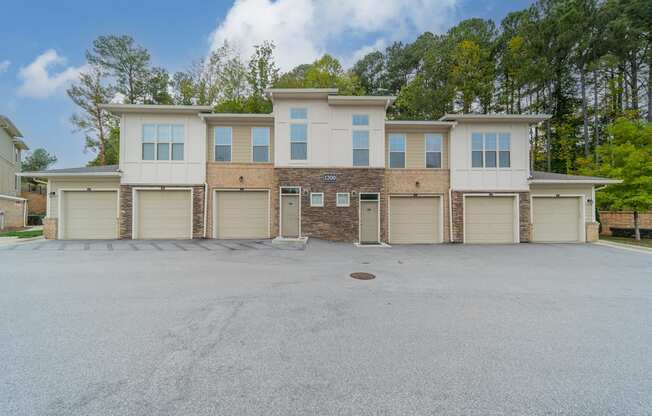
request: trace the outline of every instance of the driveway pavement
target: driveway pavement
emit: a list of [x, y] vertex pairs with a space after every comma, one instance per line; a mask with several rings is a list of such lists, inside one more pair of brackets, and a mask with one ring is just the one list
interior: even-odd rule
[[[603, 246], [573, 245], [463, 246], [457, 245], [354, 249], [351, 245], [311, 241], [305, 250], [279, 250], [237, 241], [253, 248], [222, 249], [219, 242], [183, 242], [164, 242], [138, 251], [122, 241], [110, 244], [33, 242], [0, 253], [0, 415], [292, 415], [296, 414], [351, 415], [437, 414], [462, 415], [650, 415], [652, 409], [652, 255]], [[377, 279], [365, 281], [350, 279], [350, 272], [373, 272]]]

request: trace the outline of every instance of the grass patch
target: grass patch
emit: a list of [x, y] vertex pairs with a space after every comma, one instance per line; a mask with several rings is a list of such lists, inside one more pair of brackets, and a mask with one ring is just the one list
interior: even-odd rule
[[31, 238], [41, 236], [43, 235], [43, 230], [28, 230], [24, 231], [15, 231], [0, 233], [0, 237], [10, 237], [27, 238]]
[[599, 236], [601, 240], [611, 241], [617, 243], [626, 244], [645, 247], [652, 248], [652, 239], [642, 239], [638, 241], [633, 238], [623, 237], [603, 236]]

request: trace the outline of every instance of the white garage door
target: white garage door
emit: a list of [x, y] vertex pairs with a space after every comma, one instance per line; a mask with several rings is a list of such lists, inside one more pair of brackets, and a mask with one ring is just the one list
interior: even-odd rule
[[533, 215], [533, 232], [532, 239], [536, 242], [576, 242], [580, 241], [580, 197], [534, 197], [532, 201], [533, 205], [532, 209]]
[[116, 239], [118, 235], [117, 219], [118, 215], [116, 191], [63, 191], [63, 197], [62, 234], [61, 239]]
[[464, 221], [465, 243], [475, 243], [479, 244], [488, 243], [515, 243], [515, 206], [514, 197], [510, 196], [500, 197], [495, 197], [467, 196], [465, 199], [465, 217]]
[[187, 190], [171, 190], [159, 191], [137, 190], [137, 207], [138, 213], [136, 222], [138, 231], [135, 238], [144, 239], [191, 239], [192, 212], [191, 205], [191, 192]]
[[390, 196], [390, 243], [395, 244], [419, 244], [436, 243], [440, 242], [440, 234], [439, 225], [440, 221], [439, 202], [439, 197], [416, 197]]
[[223, 239], [260, 239], [269, 237], [269, 211], [268, 192], [264, 191], [217, 191], [215, 201], [215, 215], [216, 221], [215, 234], [216, 238]]

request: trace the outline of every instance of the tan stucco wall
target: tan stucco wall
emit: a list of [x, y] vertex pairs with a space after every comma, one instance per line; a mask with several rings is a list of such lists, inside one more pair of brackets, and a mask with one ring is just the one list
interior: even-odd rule
[[593, 198], [592, 193], [593, 185], [579, 185], [575, 184], [563, 185], [532, 184], [530, 184], [530, 195], [535, 197], [537, 195], [554, 195], [558, 194], [563, 195], [583, 195], [585, 202], [585, 222], [589, 223], [593, 221], [592, 217], [594, 204], [586, 203]]
[[21, 200], [17, 200], [5, 198], [0, 197], [0, 209], [4, 214], [4, 228], [16, 228], [25, 226], [25, 207], [26, 201]]
[[[449, 171], [445, 169], [387, 169], [385, 173], [386, 188], [388, 196], [395, 194], [439, 194], [443, 199], [443, 225], [444, 223], [443, 241], [447, 242], [450, 241], [449, 226], [449, 210], [448, 193], [450, 185], [449, 178]], [[389, 224], [389, 218], [387, 218], [386, 224]]]
[[61, 189], [84, 189], [88, 188], [97, 189], [119, 189], [120, 180], [118, 177], [104, 178], [99, 178], [69, 177], [67, 178], [50, 178], [49, 181], [50, 187], [49, 192], [55, 192], [54, 196], [48, 196], [49, 200], [49, 213], [46, 215], [51, 218], [59, 218], [58, 207], [58, 203]]
[[[265, 127], [270, 129], [270, 143], [269, 154], [270, 162], [273, 162], [274, 152], [274, 131], [273, 124], [257, 123], [211, 123], [207, 129], [207, 162], [219, 163], [220, 164], [252, 163], [252, 128], [257, 127]], [[215, 162], [214, 159], [215, 146], [214, 141], [214, 127], [232, 127], [232, 162]]]
[[274, 172], [274, 168], [272, 164], [242, 164], [232, 163], [228, 164], [211, 162], [207, 164], [207, 182], [209, 190], [207, 197], [208, 208], [207, 211], [207, 238], [213, 238], [213, 203], [215, 190], [220, 189], [261, 189], [269, 190], [270, 194], [270, 230], [272, 238], [276, 236], [278, 232], [278, 192]]
[[386, 156], [386, 168], [389, 168], [389, 134], [404, 134], [406, 137], [406, 169], [425, 169], [425, 134], [442, 134], [443, 138], [442, 143], [442, 160], [441, 169], [448, 169], [448, 147], [449, 140], [448, 133], [444, 131], [421, 129], [398, 129], [395, 127], [387, 130], [385, 142]]

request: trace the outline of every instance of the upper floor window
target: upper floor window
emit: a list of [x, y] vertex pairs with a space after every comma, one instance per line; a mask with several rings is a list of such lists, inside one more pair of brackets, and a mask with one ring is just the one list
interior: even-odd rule
[[307, 121], [307, 108], [290, 108], [290, 117], [293, 121], [290, 125], [290, 144], [291, 160], [307, 160], [307, 142], [308, 138], [307, 132], [308, 128]]
[[405, 168], [406, 137], [402, 134], [389, 134], [389, 168]]
[[369, 131], [362, 130], [360, 131], [353, 131], [353, 166], [369, 166]]
[[19, 150], [16, 146], [14, 149], [15, 153], [15, 162], [20, 162], [20, 148]]
[[252, 158], [253, 162], [269, 162], [270, 133], [270, 129], [267, 127], [256, 127], [252, 129]]
[[440, 134], [425, 134], [425, 150], [426, 168], [442, 168], [442, 150], [443, 136]]
[[352, 116], [352, 124], [355, 126], [369, 126], [369, 116], [367, 115], [361, 115], [357, 114]]
[[352, 132], [352, 136], [353, 166], [369, 166], [369, 130], [367, 129], [369, 124], [369, 119], [368, 115], [352, 115], [352, 122], [354, 129]]
[[509, 168], [511, 165], [511, 138], [509, 133], [499, 133], [490, 132], [486, 133], [472, 133], [471, 142], [471, 160], [473, 168]]
[[184, 160], [184, 126], [175, 124], [144, 124], [142, 128], [142, 160]]
[[232, 127], [215, 127], [214, 132], [214, 140], [215, 144], [214, 155], [214, 160], [221, 162], [231, 162], [232, 146]]

